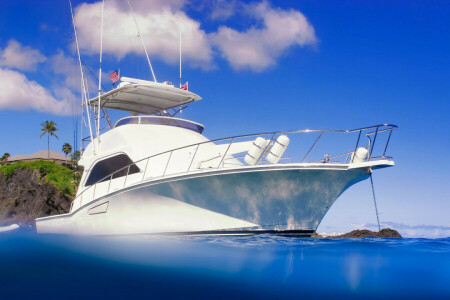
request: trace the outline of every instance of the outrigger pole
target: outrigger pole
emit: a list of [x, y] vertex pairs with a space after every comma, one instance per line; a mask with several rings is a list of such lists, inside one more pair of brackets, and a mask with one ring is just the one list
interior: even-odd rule
[[[76, 27], [75, 25], [73, 12], [71, 0], [69, 0], [72, 22], [76, 44], [77, 51], [79, 64], [80, 68], [82, 85], [82, 96], [84, 100], [89, 127], [91, 141], [93, 141], [93, 136], [91, 123], [88, 105], [87, 102], [88, 101], [86, 93], [86, 87], [84, 78], [84, 74], [81, 61], [81, 57], [79, 47], [77, 36]], [[94, 151], [94, 155], [96, 151], [95, 143], [93, 143]]]
[[150, 61], [146, 47], [139, 29], [139, 27], [136, 20], [129, 0], [127, 0], [128, 6], [129, 6], [132, 17], [135, 24], [138, 32], [138, 36], [139, 36], [144, 49], [149, 66], [153, 77], [154, 82], [157, 82], [152, 66]]
[[[181, 16], [180, 14], [179, 27], [179, 86], [181, 89], [182, 83], [182, 57], [181, 44], [182, 40], [181, 29], [182, 28], [181, 21]], [[180, 106], [180, 118], [182, 118], [182, 106]]]
[[96, 135], [98, 139], [99, 143], [100, 141], [99, 135], [100, 125], [100, 120], [101, 100], [101, 81], [102, 59], [102, 53], [103, 37], [103, 33], [104, 13], [104, 0], [102, 0], [102, 11], [101, 26], [100, 47], [99, 69], [99, 73], [98, 92], [98, 99], [97, 118]]
[[181, 30], [182, 26], [181, 21], [181, 17], [180, 15], [179, 30], [179, 84], [181, 89], [182, 81], [182, 58], [181, 45], [182, 41]]

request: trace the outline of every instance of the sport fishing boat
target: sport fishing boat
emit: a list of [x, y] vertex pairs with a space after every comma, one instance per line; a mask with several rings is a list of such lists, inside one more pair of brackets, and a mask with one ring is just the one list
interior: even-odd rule
[[[314, 232], [330, 207], [343, 192], [354, 184], [368, 178], [373, 170], [393, 166], [394, 162], [385, 154], [394, 125], [378, 125], [352, 130], [303, 130], [274, 132], [236, 136], [211, 141], [203, 135], [204, 126], [199, 123], [172, 116], [169, 111], [178, 111], [191, 103], [201, 99], [197, 94], [178, 88], [167, 82], [159, 83], [122, 77], [118, 87], [86, 102], [91, 107], [129, 111], [132, 115], [121, 119], [108, 131], [99, 135], [90, 142], [82, 154], [79, 164], [84, 170], [79, 187], [69, 213], [36, 219], [36, 228], [39, 233], [58, 233], [88, 235], [143, 234], [238, 234], [271, 232], [310, 235]], [[331, 147], [322, 153], [319, 145], [326, 136], [342, 136], [344, 143], [351, 135], [354, 139], [345, 152], [335, 153]], [[333, 138], [334, 145], [342, 145]], [[384, 142], [379, 142], [384, 135]]]
[[[72, 203], [69, 213], [35, 219], [36, 232], [88, 235], [161, 234], [244, 234], [273, 232], [287, 234], [312, 235], [330, 207], [343, 192], [354, 184], [368, 178], [373, 170], [393, 166], [394, 162], [386, 154], [392, 131], [398, 127], [394, 125], [378, 125], [352, 130], [295, 130], [243, 135], [211, 140], [203, 135], [204, 125], [181, 118], [182, 112], [188, 105], [201, 99], [198, 95], [189, 91], [187, 85], [181, 87], [181, 24], [180, 29], [180, 89], [169, 82], [158, 83], [129, 1], [127, 1], [146, 55], [154, 82], [118, 76], [120, 71], [113, 72], [110, 76], [114, 83], [120, 81], [117, 87], [105, 93], [101, 93], [101, 76], [99, 76], [99, 96], [89, 99], [85, 82], [72, 7], [71, 12], [83, 90], [82, 100], [90, 133], [89, 142], [78, 163], [84, 169], [76, 196]], [[114, 126], [108, 113], [110, 109], [128, 112], [132, 115], [119, 119]], [[101, 112], [110, 130], [101, 133]], [[100, 51], [100, 75], [102, 58], [102, 36], [101, 32]], [[91, 111], [94, 116], [95, 134], [92, 129]], [[332, 139], [326, 145], [322, 141], [328, 137]]]

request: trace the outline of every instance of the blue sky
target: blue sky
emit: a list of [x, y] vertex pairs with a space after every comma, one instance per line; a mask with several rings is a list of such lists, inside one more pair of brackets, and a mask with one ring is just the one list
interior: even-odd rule
[[[449, 132], [450, 94], [450, 3], [446, 1], [283, 1], [262, 2], [218, 1], [139, 1], [132, 2], [159, 82], [166, 80], [178, 83], [177, 51], [178, 21], [182, 18], [184, 51], [183, 81], [189, 80], [190, 89], [202, 96], [203, 100], [190, 106], [183, 116], [206, 125], [205, 136], [211, 138], [277, 130], [312, 128], [347, 129], [382, 123], [396, 123], [400, 128], [393, 134], [389, 154], [395, 158], [396, 167], [375, 172], [374, 179], [381, 220], [407, 236], [450, 236], [449, 172], [450, 164], [445, 152], [450, 146]], [[79, 104], [79, 79], [68, 1], [19, 1], [4, 2], [0, 14], [0, 153], [27, 154], [46, 148], [46, 139], [40, 139], [40, 122], [53, 119], [58, 125], [60, 139], [51, 141], [51, 149], [60, 151], [63, 142], [73, 143], [72, 102]], [[120, 67], [123, 76], [152, 79], [133, 27], [127, 26], [130, 21], [125, 1], [106, 0], [105, 9], [107, 14], [103, 71], [107, 74]], [[320, 226], [318, 231], [341, 232], [364, 226], [374, 229], [375, 217], [369, 182], [365, 180], [344, 193], [330, 210]], [[94, 73], [98, 73], [98, 26], [99, 1], [74, 1], [83, 59]], [[105, 88], [112, 86], [105, 77]], [[130, 32], [121, 31], [125, 26]]]

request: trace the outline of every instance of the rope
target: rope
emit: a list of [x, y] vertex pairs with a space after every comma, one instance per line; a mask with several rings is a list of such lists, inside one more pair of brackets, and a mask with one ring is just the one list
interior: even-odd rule
[[372, 175], [372, 171], [370, 171], [370, 179], [372, 191], [374, 204], [377, 221], [378, 227], [379, 232], [381, 230], [379, 218], [379, 215], [377, 207], [376, 198], [374, 188], [373, 180]]
[[147, 60], [148, 63], [155, 83], [156, 82], [157, 82], [154, 71], [151, 64], [145, 44], [140, 31], [139, 28], [138, 24], [135, 17], [134, 12], [132, 8], [129, 0], [127, 0], [128, 5], [130, 9], [130, 12], [136, 26], [137, 31], [141, 41]]
[[[84, 74], [81, 61], [81, 57], [80, 52], [76, 29], [71, 0], [69, 0], [70, 10], [71, 14], [72, 24], [74, 30], [74, 34], [76, 43], [76, 47], [78, 56], [78, 60], [80, 69], [82, 85], [82, 95], [84, 96], [86, 113], [88, 120], [89, 125], [89, 129], [91, 140], [93, 140], [93, 136], [91, 124], [89, 111], [88, 104], [87, 105], [88, 98], [86, 93], [88, 92], [87, 87], [87, 85], [85, 81]], [[94, 142], [93, 145], [94, 155], [96, 152], [96, 147]], [[81, 147], [82, 149], [82, 144]]]

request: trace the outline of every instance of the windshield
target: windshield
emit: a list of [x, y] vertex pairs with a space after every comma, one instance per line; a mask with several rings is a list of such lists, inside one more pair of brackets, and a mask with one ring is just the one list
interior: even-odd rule
[[188, 129], [197, 132], [201, 134], [203, 132], [204, 128], [202, 125], [189, 121], [181, 119], [168, 117], [152, 116], [138, 116], [134, 117], [128, 117], [120, 120], [116, 123], [115, 127], [117, 127], [128, 124], [144, 124], [163, 125], [179, 127]]

